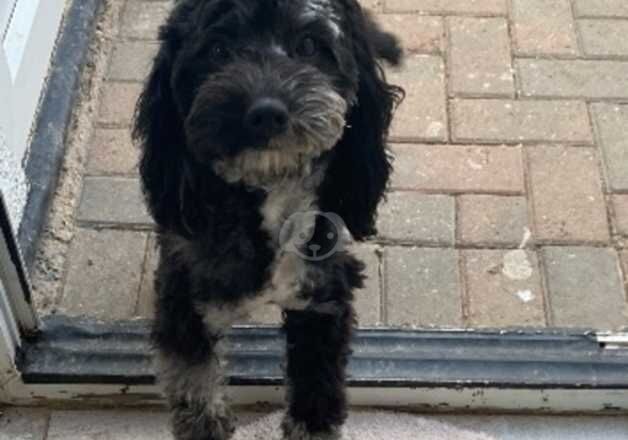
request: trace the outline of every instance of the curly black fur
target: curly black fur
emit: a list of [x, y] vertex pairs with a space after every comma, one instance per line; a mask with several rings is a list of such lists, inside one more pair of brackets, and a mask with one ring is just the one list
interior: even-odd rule
[[[335, 438], [346, 416], [344, 374], [354, 316], [352, 306], [353, 290], [361, 286], [363, 265], [343, 248], [322, 260], [301, 259], [282, 248], [279, 231], [288, 216], [299, 211], [318, 210], [339, 215], [354, 239], [361, 240], [374, 233], [376, 207], [384, 195], [392, 165], [385, 143], [393, 111], [404, 92], [386, 82], [380, 59], [398, 65], [402, 53], [393, 35], [381, 31], [355, 0], [179, 0], [160, 34], [161, 46], [137, 106], [134, 136], [142, 142], [140, 172], [147, 204], [158, 226], [160, 261], [156, 275], [156, 314], [152, 336], [160, 355], [162, 377], [173, 412], [173, 426], [178, 440], [223, 440], [231, 436], [225, 408], [215, 385], [221, 382], [215, 361], [222, 334], [232, 321], [262, 302], [272, 301], [284, 308], [288, 351], [289, 412], [283, 426], [286, 439]], [[270, 134], [249, 122], [253, 106], [271, 101], [282, 118]], [[330, 248], [326, 241], [340, 233], [316, 217], [311, 239], [303, 246], [317, 250]]]

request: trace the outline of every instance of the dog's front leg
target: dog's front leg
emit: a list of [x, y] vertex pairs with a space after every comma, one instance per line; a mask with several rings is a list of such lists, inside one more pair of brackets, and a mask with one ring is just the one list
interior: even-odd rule
[[345, 369], [349, 353], [349, 346], [354, 316], [353, 308], [350, 302], [338, 301], [323, 313], [312, 311], [286, 311], [284, 326], [287, 338], [287, 379], [289, 408], [282, 426], [285, 440], [339, 440], [341, 427], [347, 416], [345, 385]]
[[198, 363], [191, 363], [172, 354], [161, 354], [159, 363], [160, 379], [167, 397], [171, 412], [171, 423], [174, 436], [176, 440], [228, 440], [234, 432], [233, 418], [225, 399], [222, 388], [223, 384], [222, 367], [218, 349], [219, 339], [216, 339], [211, 350], [204, 362]]
[[[202, 307], [192, 307], [186, 300], [186, 295], [169, 295], [168, 286], [184, 285], [179, 278], [165, 277], [167, 282], [161, 283], [160, 298], [154, 328], [155, 341], [158, 349], [158, 368], [159, 378], [165, 392], [171, 412], [171, 424], [175, 440], [228, 440], [234, 432], [233, 418], [225, 399], [223, 385], [223, 362], [221, 354], [222, 336], [229, 325], [228, 314], [218, 313], [219, 307], [207, 303]], [[211, 327], [205, 318], [213, 316], [224, 316]]]

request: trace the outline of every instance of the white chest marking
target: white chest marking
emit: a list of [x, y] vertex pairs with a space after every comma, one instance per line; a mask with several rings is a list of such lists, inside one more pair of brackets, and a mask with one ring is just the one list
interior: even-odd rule
[[315, 216], [305, 216], [306, 220], [292, 230], [289, 237], [279, 237], [284, 222], [294, 213], [301, 212], [316, 211], [317, 207], [315, 190], [317, 177], [310, 176], [306, 178], [283, 179], [272, 185], [266, 187], [268, 194], [260, 210], [263, 217], [262, 227], [271, 236], [271, 244], [275, 249], [275, 257], [270, 268], [270, 277], [267, 283], [258, 294], [236, 304], [209, 305], [205, 304], [202, 311], [206, 325], [215, 332], [220, 332], [236, 321], [243, 319], [255, 309], [267, 304], [273, 304], [286, 309], [301, 310], [308, 306], [308, 301], [300, 299], [298, 295], [311, 278], [309, 273], [312, 269], [306, 260], [293, 250], [289, 240], [299, 241], [299, 234], [308, 232], [314, 226]]
[[300, 223], [291, 232], [289, 237], [282, 236], [280, 241], [280, 233], [285, 222], [293, 213], [317, 211], [317, 207], [315, 190], [306, 179], [292, 179], [280, 183], [269, 189], [267, 198], [261, 209], [264, 220], [262, 226], [271, 235], [271, 239], [276, 250], [275, 259], [271, 266], [271, 276], [269, 284], [260, 295], [260, 302], [276, 304], [288, 308], [304, 308], [307, 304], [303, 301], [299, 301], [297, 295], [308, 280], [308, 263], [288, 245], [291, 240], [299, 240], [299, 235], [306, 234], [314, 227], [315, 216], [308, 217], [310, 222]]

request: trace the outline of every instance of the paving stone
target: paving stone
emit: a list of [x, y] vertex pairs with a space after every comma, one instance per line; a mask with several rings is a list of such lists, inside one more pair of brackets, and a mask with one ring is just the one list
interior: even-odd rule
[[358, 318], [358, 324], [361, 326], [374, 326], [382, 324], [381, 313], [382, 301], [380, 271], [380, 259], [378, 255], [381, 251], [379, 247], [371, 244], [355, 244], [350, 249], [355, 255], [366, 264], [366, 269], [365, 273], [367, 277], [364, 288], [354, 292], [355, 297], [354, 306], [356, 310]]
[[608, 186], [611, 191], [624, 191], [628, 190], [628, 150], [628, 106], [624, 105], [604, 104], [599, 103], [591, 105], [591, 111], [596, 130], [597, 137], [603, 154], [606, 181]]
[[415, 55], [406, 57], [403, 68], [389, 70], [388, 75], [389, 82], [402, 86], [406, 92], [405, 99], [396, 112], [391, 129], [391, 136], [400, 139], [443, 140], [447, 139], [447, 120], [445, 104], [445, 71], [443, 62], [440, 57], [421, 55]]
[[430, 16], [430, 17], [407, 14], [381, 14], [376, 17], [383, 29], [393, 33], [399, 38], [406, 54], [423, 53], [440, 53], [443, 49], [443, 39], [444, 33], [443, 18]]
[[530, 147], [528, 151], [530, 184], [532, 193], [536, 239], [556, 242], [585, 242], [606, 243], [609, 239], [609, 230], [604, 196], [601, 187], [601, 178], [594, 149], [542, 146], [538, 147]]
[[517, 59], [517, 67], [523, 96], [534, 97], [567, 98], [610, 99], [622, 99], [628, 97], [628, 62], [601, 60], [555, 60]]
[[131, 318], [135, 315], [147, 237], [145, 233], [132, 231], [79, 229], [71, 244], [68, 259], [68, 270], [61, 307], [64, 313], [71, 315], [87, 315], [103, 319], [120, 319]]
[[139, 39], [149, 39], [153, 40], [157, 39], [159, 26], [164, 23], [173, 6], [173, 1], [128, 1], [123, 11], [120, 29], [120, 34], [122, 37]]
[[583, 102], [571, 101], [536, 101], [486, 100], [479, 99], [471, 100], [455, 99], [451, 105], [452, 110], [453, 138], [458, 142], [513, 143], [534, 143], [546, 141], [577, 144], [591, 144], [593, 140], [586, 106]]
[[22, 408], [8, 408], [3, 410], [0, 419], [0, 440], [44, 440], [46, 435], [47, 421], [49, 416], [47, 411]]
[[628, 249], [625, 249], [620, 252], [620, 259], [622, 263], [624, 287], [628, 298]]
[[96, 129], [89, 143], [89, 156], [86, 170], [87, 174], [137, 174], [138, 170], [139, 156], [140, 148], [132, 143], [130, 129], [125, 129]]
[[383, 8], [383, 4], [384, 0], [359, 0], [359, 2], [362, 7], [367, 9], [373, 12], [378, 12], [382, 10]]
[[534, 55], [538, 54], [555, 55], [578, 55], [578, 46], [574, 23], [571, 9], [570, 0], [512, 0], [512, 17], [514, 25], [515, 46], [518, 53]]
[[426, 327], [431, 326], [458, 327], [462, 325], [462, 311], [458, 272], [457, 253], [452, 249], [431, 249], [421, 248], [387, 247], [385, 251], [386, 261], [386, 306], [389, 326], [411, 326]]
[[113, 177], [85, 177], [82, 195], [77, 217], [79, 221], [99, 223], [117, 223], [139, 225], [149, 225], [153, 222], [147, 212], [143, 199], [138, 179]]
[[507, 12], [506, 0], [385, 0], [385, 12], [415, 12], [429, 14], [453, 15], [458, 14], [481, 15], [505, 15]]
[[399, 144], [392, 146], [395, 157], [394, 170], [392, 177], [392, 187], [399, 189], [457, 193], [461, 192], [520, 193], [524, 192], [524, 185], [521, 150], [519, 147], [426, 145], [404, 145]]
[[457, 95], [484, 95], [512, 97], [514, 93], [513, 69], [511, 64], [510, 45], [510, 40], [507, 21], [502, 18], [473, 18], [453, 17], [448, 19], [450, 45], [449, 49], [450, 93]]
[[530, 241], [530, 229], [528, 225], [527, 210], [527, 205], [525, 197], [507, 197], [488, 195], [465, 194], [458, 197], [458, 234], [459, 242], [464, 245], [484, 245], [489, 246], [498, 245], [505, 245], [510, 246], [524, 244]]
[[454, 244], [455, 218], [455, 202], [453, 197], [442, 195], [428, 195], [415, 192], [392, 192], [388, 194], [386, 202], [380, 205], [378, 220], [378, 229], [380, 237], [385, 239], [422, 244]]
[[618, 233], [624, 236], [628, 236], [628, 194], [624, 195], [613, 195], [612, 200], [615, 223], [615, 227]]
[[130, 125], [134, 112], [136, 103], [141, 91], [142, 84], [137, 83], [106, 82], [103, 87], [101, 94], [98, 122], [105, 125], [122, 125], [126, 126]]
[[589, 56], [598, 56], [602, 57], [617, 56], [628, 56], [628, 41], [625, 37], [628, 33], [628, 22], [620, 20], [596, 20], [589, 19], [577, 21], [584, 53]]
[[142, 81], [147, 77], [152, 66], [153, 61], [158, 49], [158, 43], [142, 41], [118, 41], [114, 47], [107, 78], [114, 80]]
[[577, 16], [581, 17], [585, 16], [590, 17], [605, 17], [628, 18], [628, 3], [624, 0], [574, 0], [574, 9]]
[[155, 278], [155, 271], [157, 268], [159, 260], [159, 251], [156, 244], [156, 236], [152, 233], [148, 236], [147, 250], [144, 258], [143, 267], [143, 271], [137, 306], [137, 315], [146, 318], [153, 319], [155, 312], [155, 288], [154, 284]]
[[52, 414], [47, 440], [173, 440], [168, 424], [168, 414], [162, 411], [144, 409], [140, 411], [59, 411]]
[[625, 293], [620, 278], [617, 254], [613, 249], [581, 247], [551, 247], [543, 249], [543, 253], [553, 319], [553, 325], [560, 326], [590, 327], [607, 330], [616, 329], [627, 324]]
[[545, 320], [541, 280], [537, 258], [533, 252], [518, 250], [471, 250], [463, 251], [464, 268], [466, 280], [467, 296], [469, 303], [467, 324], [473, 327], [490, 327], [497, 328], [519, 326], [545, 326]]

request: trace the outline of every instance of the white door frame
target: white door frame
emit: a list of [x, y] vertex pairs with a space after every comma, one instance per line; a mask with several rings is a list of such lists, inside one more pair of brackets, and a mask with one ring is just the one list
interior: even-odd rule
[[0, 0], [0, 186], [5, 192], [5, 199], [15, 227], [19, 226], [22, 213], [27, 201], [28, 185], [23, 166], [28, 155], [29, 138], [36, 116], [41, 93], [44, 87], [51, 57], [55, 44], [65, 5], [65, 0]]
[[5, 32], [7, 28], [17, 0], [0, 0], [0, 40], [2, 40]]

